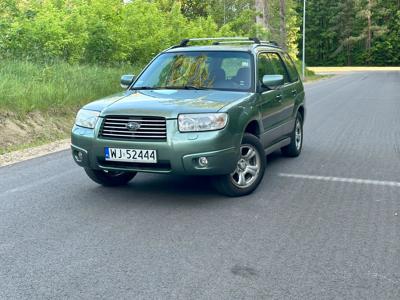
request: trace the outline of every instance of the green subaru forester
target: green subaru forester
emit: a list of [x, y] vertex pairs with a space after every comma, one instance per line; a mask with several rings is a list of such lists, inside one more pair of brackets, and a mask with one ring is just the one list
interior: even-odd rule
[[121, 85], [126, 91], [85, 105], [78, 113], [72, 132], [72, 155], [77, 164], [83, 167], [89, 177], [97, 183], [107, 186], [116, 186], [126, 184], [139, 172], [169, 173], [212, 176], [211, 180], [219, 192], [229, 196], [239, 196], [248, 194], [255, 190], [263, 178], [267, 154], [280, 149], [285, 156], [295, 157], [301, 153], [303, 138], [303, 124], [305, 116], [305, 98], [303, 86], [294, 64], [288, 54], [274, 44], [253, 38], [199, 38], [185, 40], [157, 55], [138, 76], [126, 75], [121, 77]]

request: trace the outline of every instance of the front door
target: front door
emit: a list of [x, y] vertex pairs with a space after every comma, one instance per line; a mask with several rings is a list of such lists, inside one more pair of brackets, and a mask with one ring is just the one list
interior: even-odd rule
[[271, 52], [267, 54], [269, 58], [273, 69], [274, 74], [278, 74], [283, 76], [284, 80], [284, 85], [279, 88], [282, 97], [279, 115], [279, 119], [281, 124], [287, 123], [292, 120], [293, 115], [295, 95], [294, 92], [295, 88], [295, 84], [291, 82], [288, 71], [287, 70], [282, 59], [281, 58], [278, 53]]
[[281, 106], [282, 100], [282, 94], [279, 89], [275, 90], [269, 89], [262, 86], [262, 79], [264, 75], [269, 75], [274, 74], [268, 55], [268, 53], [260, 53], [258, 57], [257, 68], [257, 81], [259, 92], [259, 109], [261, 113], [262, 117], [262, 121], [265, 132], [270, 130], [277, 126], [281, 121], [279, 115], [279, 111]]
[[282, 75], [275, 69], [271, 55], [275, 55], [276, 53], [263, 52], [258, 55], [257, 66], [257, 85], [259, 98], [258, 102], [260, 111], [262, 116], [262, 123], [264, 128], [263, 133], [262, 140], [264, 147], [268, 147], [282, 137], [282, 131], [279, 129], [284, 122], [285, 116], [284, 106], [285, 100], [285, 90], [281, 87], [274, 89], [270, 89], [262, 85], [262, 79], [264, 75]]

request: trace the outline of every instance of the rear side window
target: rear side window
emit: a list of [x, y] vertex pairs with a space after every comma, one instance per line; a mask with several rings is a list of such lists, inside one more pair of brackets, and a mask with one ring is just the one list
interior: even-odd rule
[[295, 65], [289, 55], [285, 53], [282, 56], [285, 63], [290, 76], [290, 82], [295, 82], [299, 80], [299, 76]]

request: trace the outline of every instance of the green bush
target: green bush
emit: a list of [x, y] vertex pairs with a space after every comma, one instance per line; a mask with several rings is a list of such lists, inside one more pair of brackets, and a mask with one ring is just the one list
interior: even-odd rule
[[[302, 73], [302, 61], [298, 60], [294, 62], [296, 63], [295, 64], [299, 74], [301, 75]], [[305, 76], [307, 77], [311, 77], [316, 75], [315, 72], [314, 72], [306, 67], [305, 70]]]
[[[122, 62], [139, 63], [145, 63], [158, 52], [178, 42], [183, 38], [192, 37], [231, 35], [237, 35], [232, 29], [239, 32], [237, 24], [227, 25], [220, 29], [211, 17], [201, 17], [189, 19], [182, 14], [180, 4], [175, 2], [167, 8], [161, 5], [162, 1], [136, 0], [125, 6], [121, 0], [78, 0], [70, 1], [48, 0], [34, 0], [27, 2], [22, 2], [14, 0], [6, 0], [0, 7], [4, 11], [0, 15], [0, 58], [21, 59], [47, 63], [56, 60], [62, 60], [71, 63], [78, 63], [113, 64]], [[246, 21], [241, 17], [242, 22]]]
[[20, 61], [7, 60], [0, 62], [0, 112], [14, 112], [21, 117], [28, 112], [37, 111], [50, 112], [60, 114], [68, 114], [77, 109], [84, 104], [96, 99], [122, 90], [119, 86], [119, 79], [122, 74], [131, 73], [137, 74], [140, 68], [136, 66], [122, 65], [118, 67], [108, 67], [88, 65], [73, 65], [63, 62], [57, 62], [46, 65]]

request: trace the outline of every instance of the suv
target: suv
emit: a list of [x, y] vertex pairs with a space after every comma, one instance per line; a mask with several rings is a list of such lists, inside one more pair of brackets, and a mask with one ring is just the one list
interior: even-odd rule
[[295, 66], [288, 54], [272, 42], [264, 42], [254, 38], [199, 38], [186, 39], [156, 56], [138, 76], [124, 75], [121, 79], [121, 85], [125, 91], [85, 105], [78, 113], [72, 132], [72, 155], [77, 164], [83, 167], [88, 176], [94, 181], [105, 186], [116, 186], [126, 184], [139, 172], [168, 173], [212, 176], [212, 181], [219, 192], [229, 196], [242, 196], [254, 191], [263, 178], [267, 155], [279, 148], [285, 156], [296, 157], [301, 153], [303, 138], [303, 124], [305, 116], [305, 96], [303, 86]]

